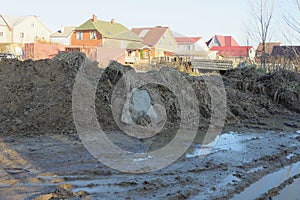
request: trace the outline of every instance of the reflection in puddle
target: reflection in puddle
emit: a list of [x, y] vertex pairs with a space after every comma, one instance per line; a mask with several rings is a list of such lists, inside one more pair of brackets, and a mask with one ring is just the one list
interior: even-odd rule
[[257, 135], [253, 134], [239, 134], [235, 132], [228, 132], [230, 133], [225, 133], [216, 137], [215, 140], [210, 143], [205, 145], [195, 144], [193, 145], [197, 147], [191, 150], [186, 154], [186, 158], [200, 157], [206, 155], [212, 151], [225, 150], [236, 151], [241, 152], [246, 151], [246, 147], [244, 143], [249, 140], [256, 138], [258, 138]]
[[290, 159], [296, 155], [292, 153], [289, 154], [285, 157], [288, 159]]
[[290, 200], [288, 199], [300, 200], [300, 192], [299, 188], [300, 184], [300, 178], [296, 179], [291, 185], [287, 185], [284, 189], [279, 192], [279, 195], [276, 196], [271, 199], [275, 200], [283, 200], [281, 199]]
[[[258, 181], [254, 183], [247, 188], [241, 193], [236, 195], [231, 199], [234, 200], [240, 200], [238, 199], [248, 200], [246, 199], [252, 200], [254, 197], [258, 197], [267, 192], [271, 189], [277, 187], [283, 182], [288, 179], [298, 174], [300, 174], [300, 162], [287, 166], [280, 170], [271, 174], [266, 175], [263, 177]], [[286, 198], [289, 199], [296, 199], [294, 198]]]
[[265, 168], [262, 166], [260, 166], [249, 170], [247, 173], [251, 173], [256, 172]]

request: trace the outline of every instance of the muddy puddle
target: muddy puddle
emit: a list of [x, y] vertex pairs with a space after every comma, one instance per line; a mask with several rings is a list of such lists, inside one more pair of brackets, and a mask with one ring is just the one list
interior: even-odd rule
[[[252, 197], [258, 197], [262, 195], [272, 189], [276, 187], [280, 186], [280, 184], [292, 177], [297, 175], [300, 174], [300, 162], [297, 162], [297, 163], [287, 166], [278, 171], [275, 172], [264, 176], [258, 181], [254, 183], [247, 188], [241, 193], [236, 195], [231, 199], [233, 200], [237, 200], [242, 199], [246, 200], [248, 199], [250, 200], [254, 198]], [[299, 177], [293, 184], [288, 186], [281, 191], [280, 195], [275, 198], [280, 199], [295, 199], [300, 198], [299, 183]]]
[[205, 156], [205, 155], [223, 150], [228, 150], [232, 151], [243, 152], [247, 151], [246, 144], [247, 141], [252, 140], [256, 138], [260, 138], [255, 134], [241, 134], [234, 132], [228, 132], [230, 133], [225, 133], [218, 136], [211, 142], [210, 143], [205, 145], [199, 144], [193, 144], [191, 149], [186, 153], [186, 158], [192, 158]]
[[284, 199], [287, 200], [289, 199], [300, 200], [300, 193], [299, 189], [300, 183], [300, 178], [297, 178], [299, 179], [293, 180], [295, 181], [291, 184], [287, 186], [281, 191], [279, 193], [277, 196], [273, 197], [273, 200], [280, 200]]

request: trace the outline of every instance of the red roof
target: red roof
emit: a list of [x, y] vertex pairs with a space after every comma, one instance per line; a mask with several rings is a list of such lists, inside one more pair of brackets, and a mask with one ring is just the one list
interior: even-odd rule
[[155, 26], [157, 27], [145, 28], [133, 28], [131, 31], [138, 35], [143, 41], [142, 42], [142, 43], [147, 45], [152, 46], [156, 45], [157, 43], [163, 35], [168, 29], [168, 27], [167, 27]]
[[232, 36], [226, 36], [216, 35], [210, 39], [207, 43], [209, 46], [209, 42], [210, 44], [211, 42], [215, 37], [219, 42], [221, 47], [222, 46], [240, 46]]
[[177, 37], [175, 38], [177, 43], [195, 43], [201, 39], [201, 37]]
[[217, 38], [221, 45], [222, 46], [239, 46], [239, 45], [236, 41], [232, 36], [224, 36], [216, 35]]
[[251, 46], [214, 46], [209, 49], [213, 51], [218, 51], [218, 54], [224, 57], [247, 57], [248, 55], [249, 50], [253, 47]]

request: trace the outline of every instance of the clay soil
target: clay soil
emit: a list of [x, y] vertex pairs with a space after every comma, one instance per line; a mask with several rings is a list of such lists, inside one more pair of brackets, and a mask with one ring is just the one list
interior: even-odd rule
[[[226, 118], [222, 133], [241, 134], [243, 150], [217, 149], [203, 158], [187, 158], [183, 156], [171, 165], [158, 171], [141, 174], [126, 174], [107, 167], [97, 160], [87, 151], [76, 132], [72, 112], [72, 92], [75, 78], [84, 59], [72, 57], [72, 61], [61, 59], [33, 61], [0, 60], [0, 195], [0, 199], [140, 199], [229, 199], [265, 175], [277, 171], [283, 167], [300, 161], [300, 73], [281, 71], [265, 74], [251, 67], [229, 71], [221, 75], [225, 86], [227, 101]], [[97, 89], [95, 106], [99, 122], [113, 141], [131, 150], [138, 151], [160, 147], [167, 143], [180, 122], [178, 118], [178, 103], [173, 95], [165, 88], [150, 86], [143, 88], [153, 93], [158, 92], [162, 98], [162, 105], [167, 106], [168, 119], [161, 135], [146, 141], [121, 138], [122, 133], [113, 120], [110, 104], [111, 91], [122, 75], [132, 68], [113, 62], [107, 69], [99, 69], [95, 63], [89, 62], [90, 67], [87, 73], [93, 76], [101, 75]], [[206, 131], [211, 109], [209, 93], [201, 76], [194, 77], [183, 74], [193, 88], [199, 101], [200, 121], [198, 133], [193, 145], [197, 145]], [[272, 192], [262, 194], [261, 199], [277, 195]], [[292, 179], [280, 187], [293, 183]], [[159, 70], [147, 73], [159, 73]]]

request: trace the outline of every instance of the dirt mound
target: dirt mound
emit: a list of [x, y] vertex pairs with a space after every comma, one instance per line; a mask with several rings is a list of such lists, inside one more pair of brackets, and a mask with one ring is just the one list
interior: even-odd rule
[[291, 111], [299, 112], [300, 97], [299, 99], [300, 74], [287, 71], [281, 71], [268, 74], [261, 74], [253, 67], [247, 67], [249, 68], [237, 69], [227, 72], [223, 77], [224, 82], [226, 89], [228, 101], [227, 102], [230, 109], [234, 116], [241, 119], [260, 117], [268, 117], [274, 114], [281, 114], [288, 113]]
[[[0, 127], [3, 134], [7, 133], [40, 134], [52, 132], [53, 133], [72, 133], [76, 132], [72, 112], [72, 93], [76, 75], [82, 63], [86, 62], [84, 55], [74, 54], [61, 54], [53, 60], [26, 61], [8, 60], [4, 60], [0, 62], [0, 81], [1, 85], [0, 106]], [[300, 112], [299, 88], [300, 82], [299, 74], [283, 71], [265, 75], [259, 74], [255, 68], [246, 68], [229, 71], [222, 76], [227, 94], [227, 105], [228, 109], [226, 123], [233, 123], [247, 119], [259, 117], [268, 117], [276, 114], [294, 112]], [[89, 62], [91, 68], [88, 74], [93, 75], [103, 72], [97, 87], [96, 98], [96, 111], [101, 127], [105, 130], [117, 130], [119, 126], [114, 122], [111, 108], [111, 98], [114, 87], [121, 77], [132, 68], [112, 62], [109, 67], [104, 70], [98, 68], [96, 63]], [[140, 88], [148, 91], [152, 99], [160, 97], [162, 106], [167, 107], [166, 112], [168, 117], [168, 121], [165, 127], [177, 127], [180, 122], [178, 115], [180, 108], [175, 96], [166, 88], [161, 86], [146, 85]], [[200, 119], [201, 123], [199, 127], [206, 128], [210, 117], [211, 107], [211, 98], [203, 77], [193, 77], [183, 74], [188, 81], [192, 86], [197, 96], [199, 103]], [[156, 73], [158, 76], [162, 71], [151, 71], [150, 73]]]

